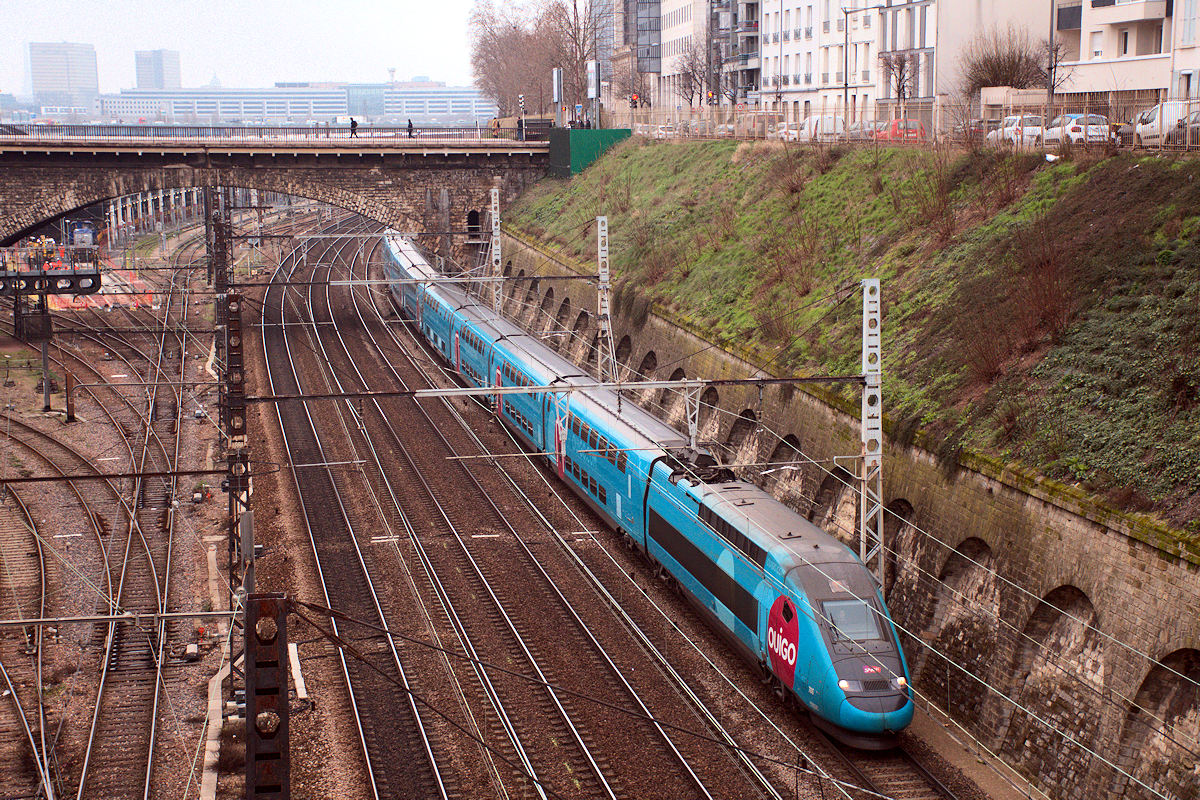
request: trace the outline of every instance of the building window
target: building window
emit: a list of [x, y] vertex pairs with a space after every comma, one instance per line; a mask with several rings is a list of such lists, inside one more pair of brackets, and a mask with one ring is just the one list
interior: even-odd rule
[[1092, 59], [1097, 59], [1101, 58], [1103, 54], [1102, 45], [1102, 31], [1093, 31], [1090, 35], [1090, 50]]
[[1118, 36], [1118, 52], [1120, 56], [1127, 56], [1129, 53], [1129, 49], [1130, 33], [1128, 29], [1120, 29]]

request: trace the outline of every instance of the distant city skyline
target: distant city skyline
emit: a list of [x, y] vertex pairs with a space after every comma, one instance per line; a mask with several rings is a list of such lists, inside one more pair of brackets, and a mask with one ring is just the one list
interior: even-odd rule
[[224, 87], [258, 88], [288, 81], [334, 81], [382, 83], [389, 79], [388, 68], [394, 68], [397, 82], [423, 75], [450, 85], [472, 86], [467, 19], [473, 0], [443, 0], [435, 4], [407, 1], [394, 4], [378, 4], [361, 0], [317, 3], [310, 0], [221, 0], [169, 3], [129, 0], [118, 5], [102, 0], [45, 0], [36, 4], [15, 0], [0, 0], [0, 17], [6, 21], [0, 33], [0, 92], [28, 97], [31, 86], [26, 66], [29, 42], [72, 42], [92, 44], [96, 51], [100, 93], [110, 94], [136, 86], [135, 51], [171, 49], [180, 52], [182, 86], [206, 86], [215, 75]]

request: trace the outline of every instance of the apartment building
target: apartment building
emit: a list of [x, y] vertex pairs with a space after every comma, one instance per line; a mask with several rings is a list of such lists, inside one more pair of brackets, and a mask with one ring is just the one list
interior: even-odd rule
[[1200, 0], [1057, 0], [1053, 16], [1056, 38], [1064, 47], [1059, 93], [1068, 97], [1073, 94], [1104, 94], [1118, 103], [1122, 98], [1193, 99], [1200, 95], [1200, 32], [1197, 24], [1200, 19]]
[[782, 111], [788, 118], [799, 119], [818, 113], [841, 115], [851, 122], [866, 118], [893, 117], [900, 114], [922, 116], [935, 125], [936, 107], [956, 100], [961, 82], [961, 56], [972, 37], [990, 28], [1025, 27], [1035, 39], [1037, 32], [1048, 27], [1051, 0], [975, 0], [969, 3], [941, 0], [766, 0], [762, 4], [762, 108]]

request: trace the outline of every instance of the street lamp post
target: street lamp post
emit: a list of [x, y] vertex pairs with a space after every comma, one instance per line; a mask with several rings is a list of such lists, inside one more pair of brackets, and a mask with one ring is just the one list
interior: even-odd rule
[[849, 45], [849, 27], [848, 16], [851, 10], [843, 6], [839, 8], [843, 14], [844, 41], [843, 52], [843, 106], [842, 110], [843, 122], [844, 127], [849, 126], [848, 99], [849, 75], [848, 65]]

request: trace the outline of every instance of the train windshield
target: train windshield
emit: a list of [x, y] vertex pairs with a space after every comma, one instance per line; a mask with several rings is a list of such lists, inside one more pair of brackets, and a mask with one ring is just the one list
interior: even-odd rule
[[824, 601], [822, 607], [833, 629], [833, 638], [857, 641], [877, 640], [883, 638], [880, 632], [877, 613], [867, 602], [857, 599]]

